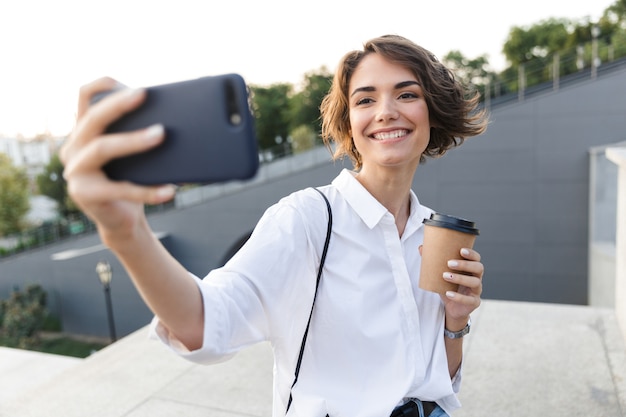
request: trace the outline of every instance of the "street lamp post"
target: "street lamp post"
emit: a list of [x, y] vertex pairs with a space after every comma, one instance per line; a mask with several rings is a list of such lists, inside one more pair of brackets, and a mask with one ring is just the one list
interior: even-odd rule
[[116, 336], [114, 320], [113, 315], [111, 297], [110, 290], [110, 286], [112, 278], [112, 271], [111, 267], [109, 263], [105, 261], [99, 261], [96, 266], [96, 271], [98, 275], [100, 281], [103, 286], [107, 311], [108, 320], [110, 336], [112, 342], [116, 342]]

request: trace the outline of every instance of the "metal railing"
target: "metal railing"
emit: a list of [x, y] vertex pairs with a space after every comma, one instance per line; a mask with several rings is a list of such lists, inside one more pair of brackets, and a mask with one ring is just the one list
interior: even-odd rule
[[[96, 230], [94, 223], [80, 211], [68, 218], [61, 218], [51, 221], [47, 221], [42, 224], [19, 233], [13, 234], [0, 239], [0, 259], [16, 255], [77, 236], [92, 233]], [[269, 164], [293, 155], [293, 148], [286, 143], [260, 151], [259, 156], [260, 164]], [[176, 208], [175, 200], [166, 203], [146, 206], [145, 209], [146, 215]], [[321, 141], [314, 143], [314, 147], [321, 146]], [[189, 185], [182, 188], [193, 188], [195, 185]]]
[[567, 50], [563, 50], [550, 56], [534, 59], [518, 66], [506, 69], [494, 79], [488, 78], [483, 88], [484, 106], [488, 108], [507, 103], [522, 101], [537, 94], [552, 91], [557, 91], [561, 88], [588, 79], [594, 79], [605, 74], [626, 67], [626, 42], [622, 41], [611, 44], [600, 44], [597, 40]]

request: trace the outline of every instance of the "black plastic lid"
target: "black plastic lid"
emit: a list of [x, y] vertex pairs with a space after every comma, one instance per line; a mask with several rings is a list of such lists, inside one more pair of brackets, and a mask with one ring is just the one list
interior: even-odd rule
[[469, 234], [479, 235], [479, 230], [475, 226], [475, 222], [452, 216], [439, 213], [432, 213], [429, 219], [424, 219], [423, 222], [426, 226], [427, 225], [446, 228]]

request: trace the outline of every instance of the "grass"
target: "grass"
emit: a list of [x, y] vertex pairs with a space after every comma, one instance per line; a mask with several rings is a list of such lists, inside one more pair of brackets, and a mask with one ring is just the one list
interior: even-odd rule
[[105, 347], [105, 344], [94, 342], [88, 342], [76, 340], [69, 337], [60, 337], [40, 341], [40, 344], [32, 349], [36, 351], [73, 357], [84, 358]]
[[[51, 335], [40, 339], [37, 344], [28, 348], [28, 350], [73, 357], [84, 358], [101, 349], [107, 346], [108, 344], [94, 341], [85, 341], [70, 337], [61, 335]], [[15, 347], [15, 346], [4, 338], [0, 336], [0, 346]]]

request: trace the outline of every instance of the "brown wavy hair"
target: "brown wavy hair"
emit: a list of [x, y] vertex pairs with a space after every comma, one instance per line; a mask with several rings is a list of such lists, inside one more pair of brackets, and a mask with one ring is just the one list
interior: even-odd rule
[[[339, 63], [330, 90], [321, 103], [322, 135], [324, 142], [331, 152], [335, 160], [348, 156], [357, 171], [362, 167], [362, 159], [353, 142], [349, 117], [349, 83], [354, 72], [363, 58], [369, 54], [377, 53], [391, 62], [401, 65], [413, 73], [420, 84], [424, 93], [429, 112], [431, 127], [429, 144], [419, 160], [423, 163], [427, 157], [437, 157], [443, 155], [446, 151], [463, 143], [464, 139], [484, 133], [488, 123], [486, 111], [479, 108], [479, 93], [462, 84], [455, 76], [453, 72], [440, 62], [431, 52], [403, 37], [396, 35], [386, 35], [370, 40], [365, 43], [362, 51], [357, 50], [346, 53]], [[336, 145], [333, 152], [332, 142]]]

